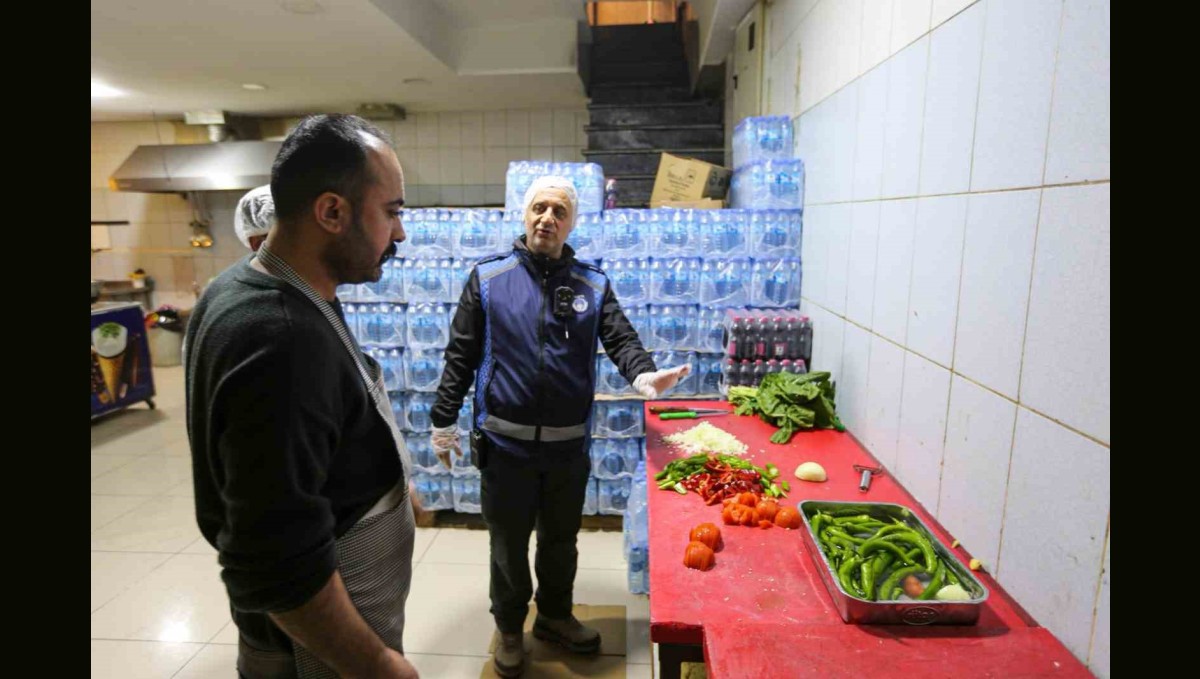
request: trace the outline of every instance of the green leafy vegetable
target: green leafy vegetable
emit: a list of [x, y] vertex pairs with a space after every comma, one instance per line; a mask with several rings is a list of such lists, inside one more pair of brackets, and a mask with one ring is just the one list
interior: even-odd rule
[[728, 399], [735, 407], [735, 415], [756, 415], [765, 422], [780, 429], [769, 439], [772, 443], [786, 444], [796, 432], [815, 428], [845, 430], [835, 411], [835, 386], [829, 372], [814, 372], [803, 374], [780, 372], [765, 375], [758, 388], [738, 386], [729, 388]]

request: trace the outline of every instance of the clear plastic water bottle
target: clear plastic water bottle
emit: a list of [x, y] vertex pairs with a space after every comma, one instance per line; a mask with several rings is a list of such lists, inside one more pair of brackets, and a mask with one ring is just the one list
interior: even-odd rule
[[719, 355], [706, 355], [700, 359], [700, 381], [697, 390], [698, 394], [706, 395], [719, 394], [722, 377], [722, 370], [723, 366], [722, 357]]
[[432, 426], [430, 416], [436, 395], [431, 393], [424, 393], [410, 392], [405, 394], [404, 409], [405, 429], [412, 432], [425, 433], [429, 432]]
[[439, 383], [443, 369], [443, 351], [438, 349], [415, 349], [406, 352], [405, 379], [410, 390], [421, 392], [435, 392]]
[[598, 511], [598, 493], [597, 480], [594, 478], [589, 478], [587, 482], [583, 515], [595, 515]]
[[613, 290], [622, 306], [642, 305], [648, 302], [650, 297], [649, 280], [649, 261], [646, 257], [635, 259], [614, 260], [609, 264], [607, 270]]
[[750, 267], [749, 259], [739, 257], [722, 260], [705, 259], [701, 269], [701, 287], [700, 304], [718, 307], [734, 307], [745, 306], [749, 300], [748, 290]]

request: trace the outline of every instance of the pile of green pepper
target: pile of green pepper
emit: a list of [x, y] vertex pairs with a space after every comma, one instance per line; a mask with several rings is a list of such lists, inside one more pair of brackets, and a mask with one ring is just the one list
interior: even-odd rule
[[930, 540], [895, 517], [890, 524], [864, 513], [858, 508], [816, 511], [809, 520], [813, 533], [846, 592], [868, 601], [897, 600], [903, 591], [901, 583], [908, 575], [924, 573], [931, 577], [917, 599], [931, 600], [946, 583], [960, 584], [958, 577], [937, 555]]
[[[693, 476], [713, 471], [717, 468], [725, 468], [757, 472], [758, 476], [755, 483], [761, 485], [761, 489], [757, 494], [778, 498], [785, 497], [790, 487], [787, 481], [776, 481], [780, 473], [776, 465], [768, 463], [765, 467], [760, 467], [738, 456], [725, 454], [700, 453], [689, 457], [676, 459], [668, 463], [655, 477], [659, 489], [664, 490], [672, 489], [681, 494], [687, 494], [688, 490], [683, 482]], [[752, 490], [748, 486], [740, 490]]]

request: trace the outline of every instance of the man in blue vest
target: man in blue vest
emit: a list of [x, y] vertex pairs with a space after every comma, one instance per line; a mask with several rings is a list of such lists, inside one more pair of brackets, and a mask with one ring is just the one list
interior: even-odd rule
[[490, 533], [490, 604], [501, 638], [494, 655], [495, 670], [502, 676], [517, 676], [525, 669], [522, 629], [533, 593], [528, 561], [529, 537], [536, 525], [538, 537], [535, 565], [538, 582], [535, 636], [579, 653], [595, 653], [601, 645], [598, 632], [581, 624], [572, 614], [572, 594], [577, 562], [576, 543], [590, 468], [588, 431], [595, 387], [595, 361], [597, 342], [640, 394], [653, 399], [688, 374], [688, 366], [659, 371], [623, 312], [602, 269], [577, 260], [566, 240], [575, 223], [578, 201], [572, 181], [559, 177], [540, 177], [525, 194], [524, 235], [515, 241], [511, 252], [482, 259], [469, 276], [455, 316], [445, 356], [446, 365], [432, 413], [434, 451], [448, 467], [451, 453], [462, 455], [456, 417], [473, 380], [476, 388], [471, 446], [472, 461], [481, 471], [481, 510]]

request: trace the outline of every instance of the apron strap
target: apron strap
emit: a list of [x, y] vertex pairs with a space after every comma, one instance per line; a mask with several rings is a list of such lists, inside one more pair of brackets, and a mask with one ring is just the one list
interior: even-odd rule
[[316, 306], [339, 337], [343, 346], [352, 358], [378, 413], [389, 427], [402, 464], [405, 484], [411, 480], [411, 459], [405, 443], [396, 425], [384, 384], [381, 371], [369, 370], [364, 362], [361, 351], [342, 320], [329, 302], [322, 298], [310, 284], [297, 274], [287, 262], [270, 252], [264, 243], [257, 252], [257, 259], [269, 273], [298, 290]]

